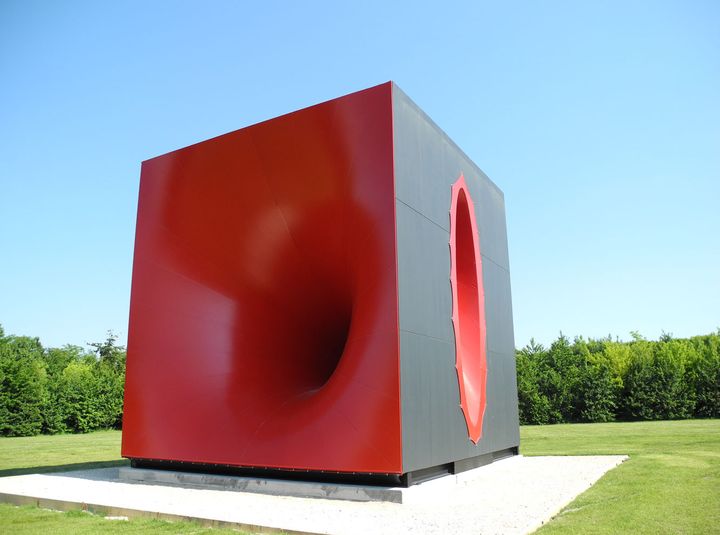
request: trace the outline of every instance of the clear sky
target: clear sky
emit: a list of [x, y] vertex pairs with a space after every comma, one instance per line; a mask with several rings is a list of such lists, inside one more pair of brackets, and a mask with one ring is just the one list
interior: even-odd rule
[[523, 346], [533, 337], [546, 344], [559, 334], [628, 338], [631, 329], [655, 339], [664, 330], [683, 337], [720, 328], [720, 1], [515, 2], [241, 2], [237, 1], [47, 2], [1, 0], [0, 5], [0, 321], [7, 333], [37, 335], [48, 346], [100, 340], [109, 328], [126, 340], [140, 161], [284, 113], [392, 79], [434, 119], [506, 194], [516, 345]]

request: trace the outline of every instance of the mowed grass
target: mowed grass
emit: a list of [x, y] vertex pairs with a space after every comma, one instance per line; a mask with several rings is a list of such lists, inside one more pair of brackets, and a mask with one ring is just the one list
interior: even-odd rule
[[[610, 472], [539, 531], [539, 535], [588, 533], [595, 534], [640, 533], [697, 534], [720, 533], [720, 420], [692, 420], [688, 421], [531, 426], [521, 427], [521, 452], [525, 455], [573, 455], [628, 454], [630, 459]], [[15, 438], [0, 438], [0, 475], [5, 475], [85, 468], [126, 463], [119, 456], [120, 432], [108, 431], [88, 434]], [[195, 523], [134, 519], [129, 521], [107, 520], [102, 517], [79, 512], [63, 513], [0, 504], [0, 532], [25, 534], [50, 533], [237, 533], [237, 531], [204, 528]]]
[[[121, 432], [117, 431], [100, 431], [86, 434], [7, 438], [0, 438], [0, 477], [16, 475], [86, 469], [128, 465], [128, 461], [120, 457]], [[45, 510], [29, 506], [17, 507], [7, 504], [0, 503], [0, 533], [9, 533], [21, 535], [40, 534], [129, 534], [134, 533], [167, 534], [202, 534], [211, 533], [215, 535], [244, 533], [237, 530], [206, 528], [195, 522], [173, 522], [139, 518], [127, 520], [111, 519], [79, 511], [63, 512]]]
[[80, 511], [60, 512], [41, 509], [29, 506], [17, 507], [5, 504], [0, 504], [0, 533], [23, 535], [49, 534], [56, 535], [132, 534], [172, 534], [241, 535], [246, 532], [236, 530], [207, 528], [197, 523], [188, 521], [170, 522], [160, 520], [139, 518], [127, 520], [122, 520], [95, 515]]
[[0, 438], [0, 477], [14, 475], [86, 469], [129, 464], [127, 460], [123, 460], [120, 455], [121, 431], [99, 431], [93, 433], [85, 434]]
[[678, 421], [556, 425], [552, 426], [529, 426], [521, 428], [521, 453], [525, 455], [571, 455], [628, 454], [631, 458], [617, 468], [609, 472], [596, 484], [570, 504], [554, 519], [538, 531], [538, 535], [587, 533], [596, 534], [634, 533], [641, 534], [705, 534], [720, 533], [720, 420], [688, 420]]

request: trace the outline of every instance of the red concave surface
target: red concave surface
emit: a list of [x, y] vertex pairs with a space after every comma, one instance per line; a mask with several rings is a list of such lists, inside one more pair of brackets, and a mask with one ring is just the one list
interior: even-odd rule
[[473, 204], [463, 175], [461, 175], [452, 187], [450, 248], [451, 256], [451, 280], [453, 303], [453, 321], [456, 345], [456, 366], [460, 391], [461, 406], [467, 425], [469, 438], [476, 444], [482, 436], [482, 426], [486, 403], [486, 383], [487, 371], [486, 348], [486, 330], [482, 273], [482, 265], [479, 244], [479, 237]]
[[267, 121], [145, 162], [142, 169], [132, 289], [122, 452], [125, 457], [247, 466], [329, 471], [401, 473], [401, 454], [391, 86], [386, 84]]

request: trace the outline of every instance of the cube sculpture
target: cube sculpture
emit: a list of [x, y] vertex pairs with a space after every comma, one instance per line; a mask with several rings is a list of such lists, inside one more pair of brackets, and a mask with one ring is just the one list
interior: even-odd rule
[[407, 483], [424, 475], [473, 467], [517, 452], [519, 437], [509, 270], [503, 194], [475, 165], [398, 87], [391, 82], [251, 126], [147, 161], [142, 166], [132, 287], [122, 451], [137, 466], [228, 468], [270, 471], [377, 475]]

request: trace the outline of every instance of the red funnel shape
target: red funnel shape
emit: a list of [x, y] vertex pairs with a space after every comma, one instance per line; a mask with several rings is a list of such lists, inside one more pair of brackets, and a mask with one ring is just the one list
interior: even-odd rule
[[456, 353], [456, 366], [460, 390], [461, 406], [467, 424], [469, 438], [476, 444], [482, 436], [482, 426], [486, 403], [486, 382], [487, 372], [486, 349], [486, 331], [482, 267], [479, 244], [479, 236], [473, 204], [463, 174], [452, 186], [450, 243], [451, 261], [451, 279], [453, 303], [453, 324], [455, 333]]
[[402, 473], [400, 410], [391, 84], [385, 84], [233, 132], [144, 162], [142, 169], [132, 289], [122, 455], [133, 458], [286, 469]]

